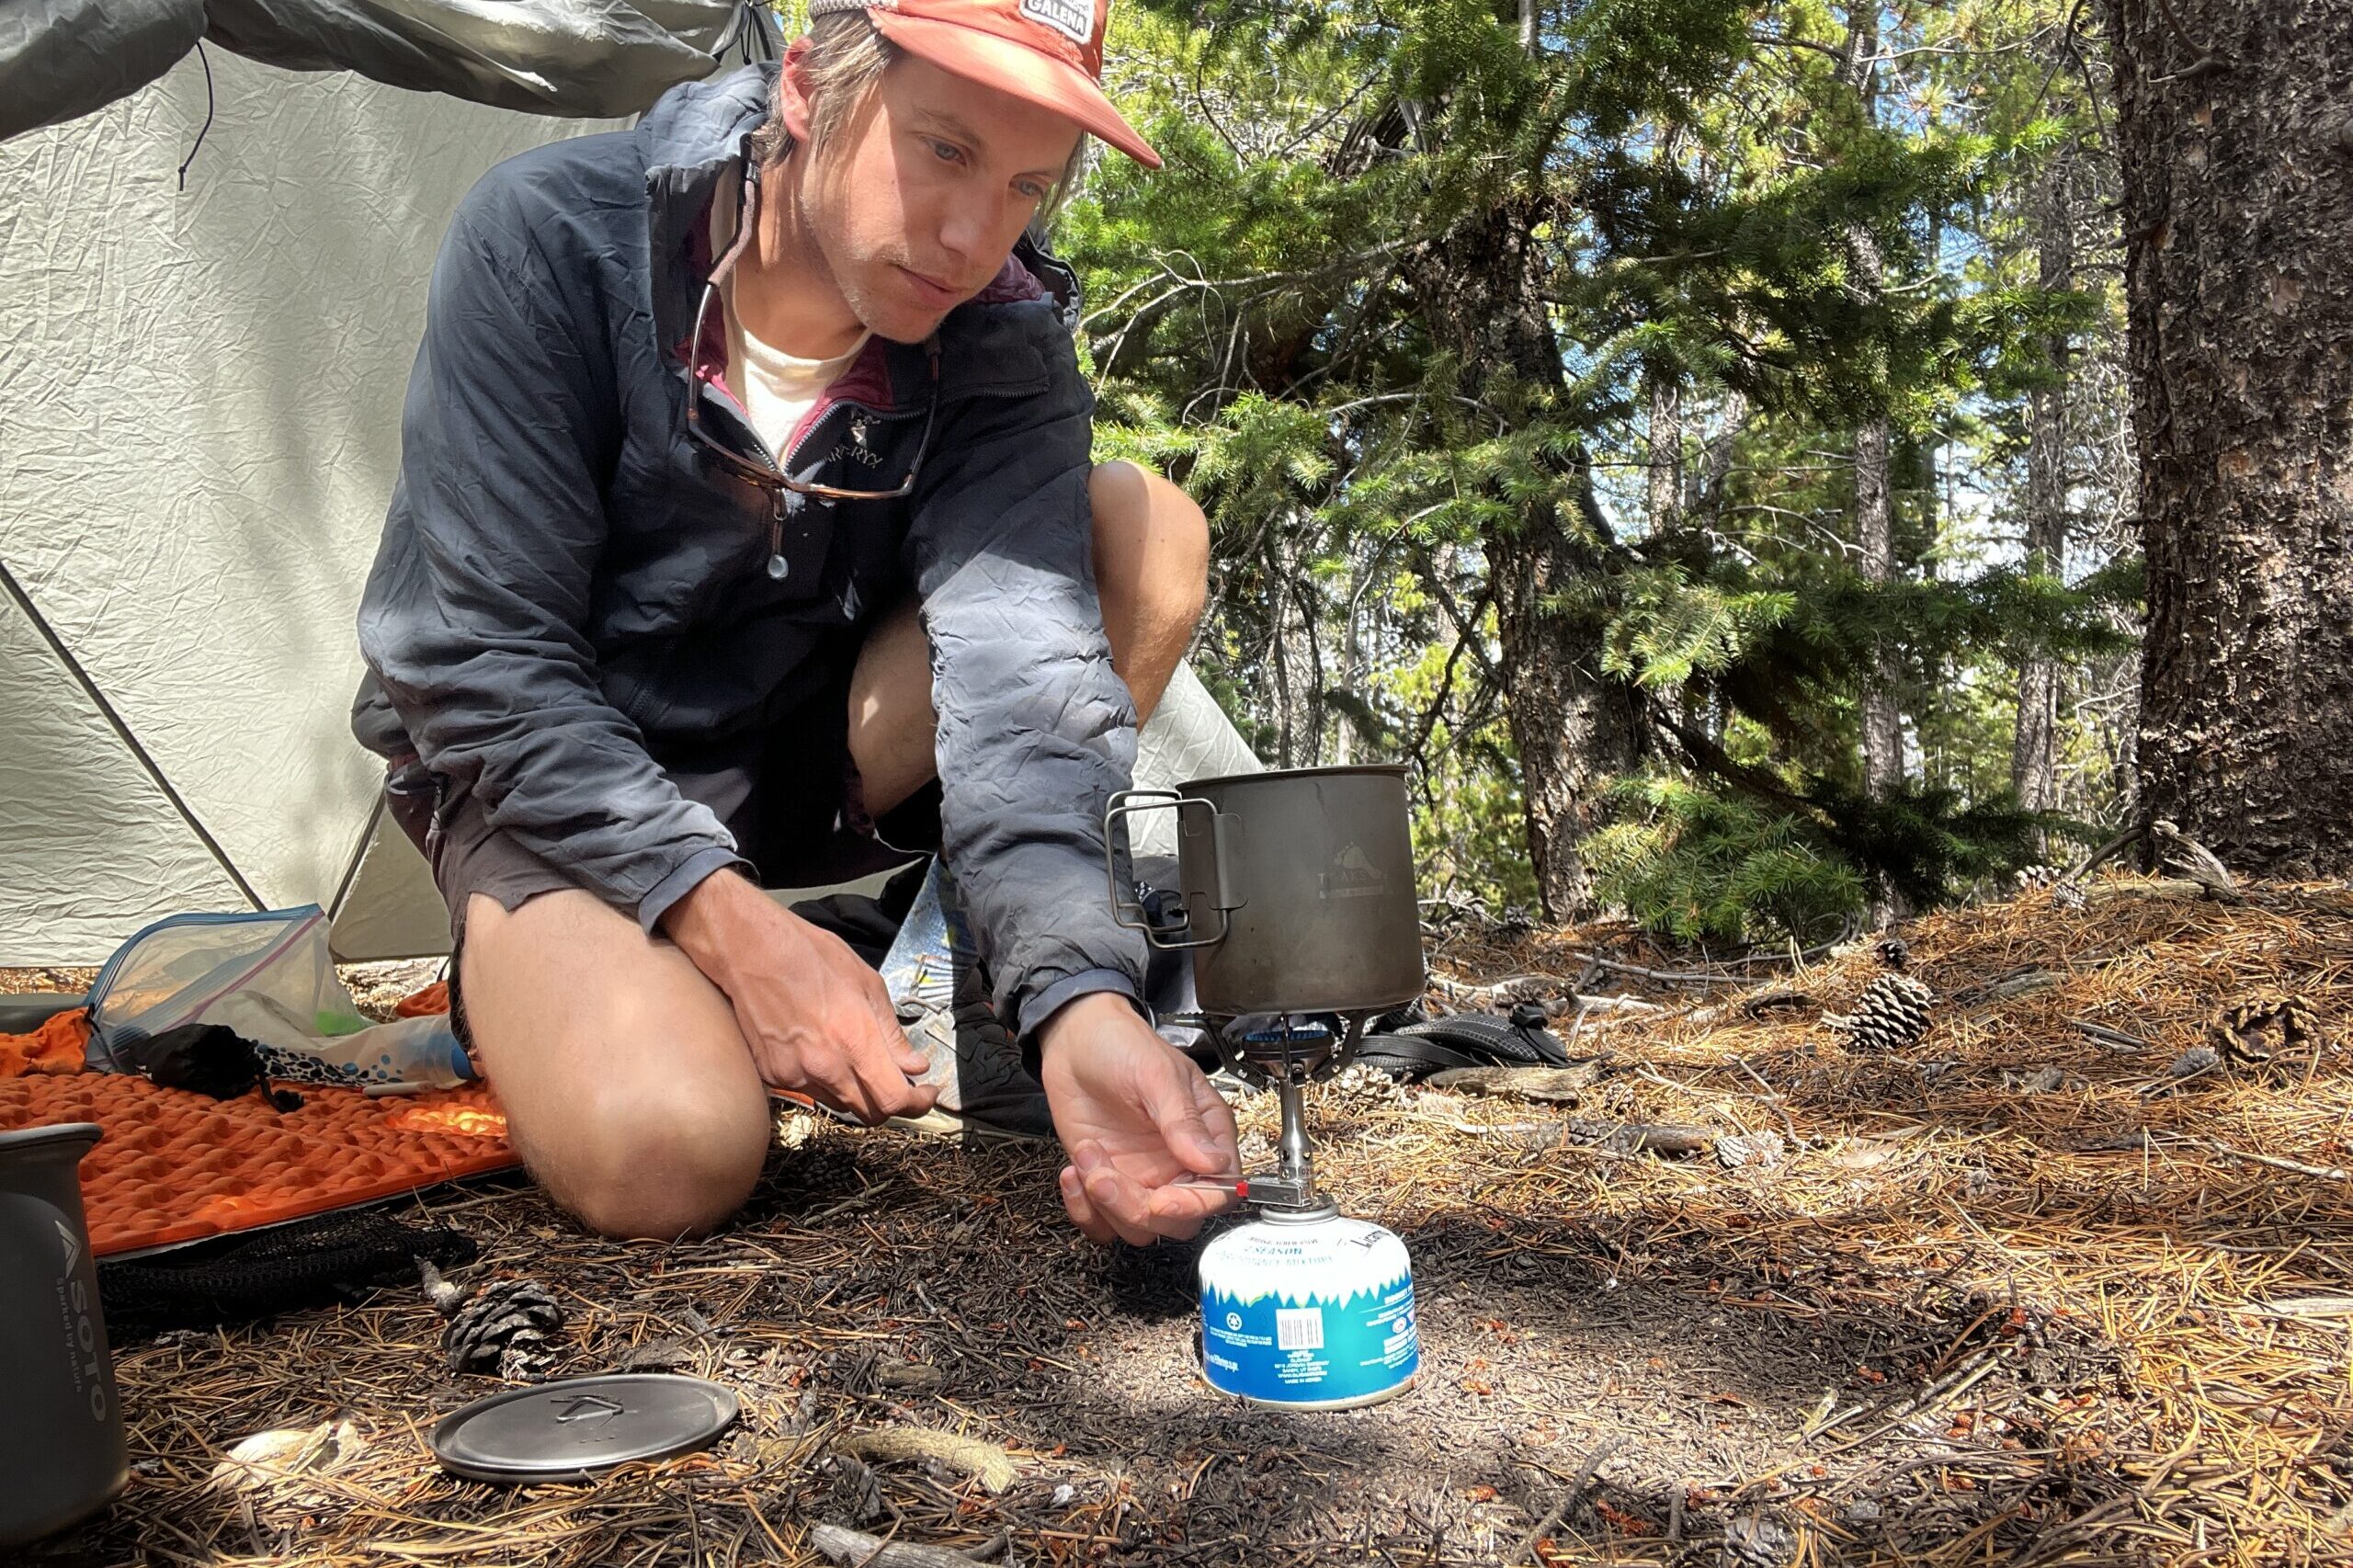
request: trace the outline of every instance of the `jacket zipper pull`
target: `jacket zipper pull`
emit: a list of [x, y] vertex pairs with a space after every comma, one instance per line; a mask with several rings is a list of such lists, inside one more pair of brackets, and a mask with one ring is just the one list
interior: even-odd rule
[[773, 498], [769, 535], [770, 555], [766, 567], [767, 575], [772, 580], [781, 582], [789, 576], [790, 563], [781, 552], [781, 535], [785, 506], [784, 494], [779, 490]]

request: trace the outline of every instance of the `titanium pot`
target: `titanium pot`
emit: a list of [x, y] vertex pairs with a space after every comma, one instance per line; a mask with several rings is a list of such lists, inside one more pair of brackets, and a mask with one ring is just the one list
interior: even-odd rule
[[0, 1400], [0, 1548], [21, 1544], [65, 1528], [104, 1507], [126, 1484], [129, 1473], [126, 1437], [100, 1310], [95, 1262], [90, 1255], [78, 1171], [80, 1160], [103, 1134], [100, 1127], [84, 1122], [0, 1132], [0, 1362], [9, 1385]]
[[[1213, 1016], [1307, 1013], [1375, 1014], [1420, 997], [1425, 981], [1404, 767], [1368, 766], [1266, 772], [1191, 781], [1176, 790], [1131, 790], [1113, 796], [1105, 821], [1113, 905], [1120, 923], [1142, 930], [1154, 947], [1190, 949], [1199, 1010]], [[1129, 816], [1159, 809], [1176, 812], [1182, 923], [1152, 920], [1120, 876]]]

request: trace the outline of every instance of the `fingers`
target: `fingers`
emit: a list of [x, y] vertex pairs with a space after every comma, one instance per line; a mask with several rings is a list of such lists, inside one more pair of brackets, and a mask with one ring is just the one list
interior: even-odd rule
[[905, 1038], [893, 1021], [886, 1029], [878, 1029], [852, 1051], [852, 1059], [865, 1099], [876, 1113], [868, 1119], [875, 1123], [892, 1116], [919, 1116], [930, 1110], [938, 1094], [938, 1086], [915, 1085], [900, 1064], [904, 1053]]
[[1222, 1163], [1201, 1174], [1222, 1175], [1240, 1169], [1238, 1128], [1233, 1108], [1205, 1075], [1197, 1069], [1189, 1076], [1194, 1103]]
[[1133, 1245], [1145, 1246], [1162, 1239], [1190, 1239], [1209, 1218], [1222, 1210], [1231, 1199], [1225, 1193], [1173, 1186], [1149, 1187], [1120, 1171], [1098, 1145], [1084, 1142], [1072, 1151], [1074, 1164], [1062, 1174], [1065, 1206], [1083, 1233], [1100, 1242], [1114, 1234]]
[[835, 1052], [817, 1080], [833, 1105], [872, 1126], [894, 1116], [919, 1116], [930, 1110], [938, 1096], [937, 1086], [915, 1085], [899, 1064], [905, 1038], [893, 1022], [887, 1025], [864, 1017]]
[[883, 980], [832, 933], [823, 933], [829, 967], [838, 979], [847, 981], [851, 995], [841, 1014], [839, 1059], [820, 1080], [836, 1097], [830, 1102], [871, 1126], [895, 1116], [920, 1116], [931, 1109], [938, 1092], [935, 1086], [915, 1085], [911, 1079], [924, 1073], [929, 1062], [902, 1030]]
[[1145, 1108], [1170, 1153], [1195, 1174], [1223, 1175], [1236, 1168], [1236, 1138], [1232, 1116], [1198, 1068], [1173, 1048], [1162, 1055], [1156, 1071], [1147, 1075], [1142, 1085]]
[[1149, 1195], [1140, 1184], [1119, 1171], [1098, 1146], [1084, 1142], [1072, 1152], [1074, 1164], [1084, 1195], [1099, 1217], [1119, 1238], [1139, 1247], [1152, 1244], [1159, 1236], [1151, 1225]]
[[890, 1044], [890, 1056], [902, 1075], [910, 1078], [920, 1076], [928, 1069], [929, 1060], [912, 1042], [899, 1024], [895, 1006], [880, 974], [867, 970], [862, 976], [867, 1003]]
[[1062, 1197], [1070, 1218], [1082, 1233], [1098, 1244], [1109, 1244], [1118, 1235], [1110, 1224], [1097, 1211], [1074, 1166], [1065, 1166], [1060, 1174], [1059, 1183]]

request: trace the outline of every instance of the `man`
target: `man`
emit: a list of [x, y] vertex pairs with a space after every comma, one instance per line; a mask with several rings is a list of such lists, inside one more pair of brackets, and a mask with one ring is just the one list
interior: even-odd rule
[[1068, 1164], [1061, 1193], [1078, 1228], [1098, 1240], [1190, 1234], [1222, 1200], [1183, 1179], [1235, 1168], [1233, 1119], [1197, 1068], [1154, 1032], [1138, 1004], [1142, 949], [1106, 909], [1099, 813], [1131, 766], [1135, 725], [1174, 673], [1205, 597], [1206, 530], [1198, 509], [1156, 476], [1089, 465], [1091, 401], [1070, 339], [1069, 277], [1024, 240], [1076, 165], [1084, 131], [1157, 165], [1098, 87], [1105, 0], [813, 0], [811, 28], [780, 65], [675, 89], [632, 131], [554, 143], [495, 168], [463, 203], [440, 256], [404, 413], [403, 470], [358, 622], [369, 670], [355, 728], [391, 764], [390, 801], [425, 846], [451, 911], [460, 1025], [499, 1092], [518, 1152], [559, 1202], [608, 1234], [667, 1238], [709, 1228], [749, 1194], [771, 1139], [767, 1089], [798, 1091], [870, 1122], [927, 1111], [934, 1096], [879, 977], [846, 946], [759, 891], [846, 880], [939, 842], [993, 979], [996, 1014], [1028, 1042]]

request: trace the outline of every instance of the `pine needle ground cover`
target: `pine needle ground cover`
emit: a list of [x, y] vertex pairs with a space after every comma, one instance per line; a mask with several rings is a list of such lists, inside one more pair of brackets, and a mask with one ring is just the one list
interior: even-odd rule
[[[138, 1472], [108, 1517], [51, 1550], [75, 1562], [585, 1564], [816, 1562], [823, 1525], [1017, 1563], [2309, 1563], [2353, 1556], [2353, 895], [2271, 886], [2243, 905], [2116, 895], [2068, 911], [2043, 893], [1915, 922], [1904, 966], [1938, 997], [1927, 1032], [1903, 1051], [1857, 1050], [1821, 1017], [1847, 1015], [1886, 962], [1867, 950], [1749, 971], [1746, 983], [1679, 984], [1555, 1021], [1596, 1063], [1584, 1086], [1535, 1101], [1353, 1080], [1316, 1093], [1323, 1164], [1347, 1207], [1407, 1238], [1422, 1301], [1423, 1373], [1406, 1395], [1359, 1413], [1274, 1415], [1212, 1398], [1193, 1375], [1192, 1248], [1100, 1252], [1060, 1221], [1045, 1151], [964, 1148], [793, 1119], [752, 1209], [711, 1240], [662, 1249], [594, 1242], [518, 1186], [447, 1190], [415, 1207], [483, 1243], [464, 1282], [529, 1277], [562, 1302], [557, 1371], [673, 1369], [722, 1381], [744, 1397], [745, 1420], [715, 1450], [574, 1485], [508, 1491], [444, 1477], [423, 1448], [437, 1416], [501, 1384], [447, 1371], [440, 1314], [411, 1289], [244, 1329], [133, 1340], [118, 1352]], [[1562, 994], [1600, 944], [1622, 964], [1693, 973], [1591, 931], [1438, 944], [1436, 967], [1452, 984]], [[1271, 1103], [1243, 1106], [1254, 1147], [1275, 1131]]]

